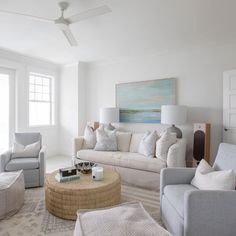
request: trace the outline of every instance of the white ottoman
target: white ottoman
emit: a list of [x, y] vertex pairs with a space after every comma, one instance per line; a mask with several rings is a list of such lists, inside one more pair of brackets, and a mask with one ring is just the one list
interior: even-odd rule
[[142, 203], [138, 202], [130, 202], [128, 203], [124, 203], [111, 208], [98, 209], [92, 210], [91, 209], [87, 210], [79, 209], [77, 212], [77, 219], [74, 232], [74, 236], [112, 236], [118, 236], [122, 235], [129, 236], [173, 236], [168, 232], [155, 221], [143, 207]]
[[23, 171], [18, 171], [16, 172], [4, 172], [0, 173], [0, 220], [6, 217], [6, 216], [10, 216], [14, 214], [20, 209], [24, 202], [24, 193], [25, 189]]

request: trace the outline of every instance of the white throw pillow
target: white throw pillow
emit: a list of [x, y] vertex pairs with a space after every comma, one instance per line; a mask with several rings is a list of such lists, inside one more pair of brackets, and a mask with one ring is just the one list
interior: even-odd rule
[[156, 142], [158, 138], [156, 131], [150, 132], [151, 131], [147, 131], [142, 138], [140, 142], [138, 151], [139, 153], [149, 157], [154, 157], [155, 151]]
[[133, 133], [131, 139], [129, 151], [133, 153], [138, 153], [139, 145], [143, 136], [144, 136], [144, 133]]
[[129, 150], [131, 138], [131, 132], [123, 132], [117, 131], [116, 134], [117, 140], [117, 144], [118, 148], [117, 146], [118, 151], [124, 152], [128, 152]]
[[167, 157], [168, 151], [171, 145], [173, 145], [177, 140], [176, 135], [175, 133], [171, 133], [169, 130], [165, 130], [165, 131], [161, 133], [161, 137], [157, 140], [156, 145], [156, 157], [166, 162], [167, 161]]
[[33, 143], [25, 146], [21, 144], [15, 142], [13, 145], [12, 150], [12, 154], [11, 158], [26, 157], [34, 157], [38, 156], [40, 149], [40, 141]]
[[230, 170], [214, 171], [214, 170], [203, 158], [197, 167], [195, 175], [191, 182], [191, 184], [201, 190], [234, 190], [235, 188], [235, 175], [233, 171], [234, 170]]
[[84, 135], [83, 145], [83, 149], [93, 149], [95, 147], [96, 141], [96, 134], [93, 128], [87, 125], [85, 128]]
[[116, 130], [107, 132], [102, 128], [100, 128], [96, 130], [96, 136], [97, 142], [95, 146], [94, 150], [99, 151], [117, 151], [117, 143], [116, 134]]

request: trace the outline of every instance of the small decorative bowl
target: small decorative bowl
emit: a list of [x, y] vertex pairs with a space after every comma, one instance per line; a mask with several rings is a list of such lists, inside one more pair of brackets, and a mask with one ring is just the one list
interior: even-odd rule
[[78, 171], [79, 171], [84, 174], [86, 174], [91, 173], [92, 169], [92, 168], [96, 166], [96, 164], [92, 162], [84, 161], [86, 162], [81, 162], [75, 165]]

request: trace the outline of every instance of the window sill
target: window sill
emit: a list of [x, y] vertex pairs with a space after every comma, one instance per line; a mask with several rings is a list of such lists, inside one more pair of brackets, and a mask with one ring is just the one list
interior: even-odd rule
[[36, 129], [34, 128], [38, 129], [42, 128], [43, 129], [48, 128], [48, 129], [52, 128], [56, 128], [58, 126], [56, 125], [31, 125], [33, 126], [28, 126], [29, 129]]

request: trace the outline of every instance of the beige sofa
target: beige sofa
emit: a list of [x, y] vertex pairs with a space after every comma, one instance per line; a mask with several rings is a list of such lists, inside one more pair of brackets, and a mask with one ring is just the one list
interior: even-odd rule
[[[170, 146], [166, 152], [166, 162], [158, 158], [150, 158], [138, 153], [138, 147], [141, 140], [142, 134], [137, 134], [133, 133], [131, 136], [131, 140], [129, 144], [128, 142], [120, 141], [124, 143], [121, 145], [128, 145], [128, 149], [125, 151], [117, 151], [113, 152], [109, 151], [96, 151], [92, 149], [83, 149], [83, 144], [84, 140], [83, 136], [78, 137], [73, 140], [73, 164], [82, 160], [94, 162], [102, 166], [110, 167], [116, 170], [120, 174], [123, 183], [135, 186], [141, 187], [158, 191], [160, 186], [160, 169], [167, 167], [185, 167], [186, 165], [185, 155], [186, 149], [186, 139], [178, 139], [174, 144]], [[121, 147], [119, 149], [119, 142], [118, 144], [118, 149], [123, 150], [125, 149]]]

